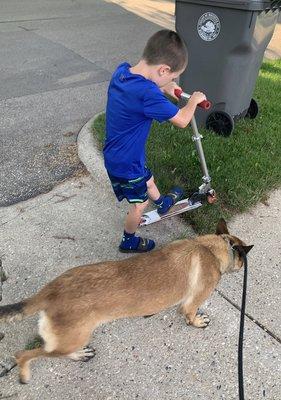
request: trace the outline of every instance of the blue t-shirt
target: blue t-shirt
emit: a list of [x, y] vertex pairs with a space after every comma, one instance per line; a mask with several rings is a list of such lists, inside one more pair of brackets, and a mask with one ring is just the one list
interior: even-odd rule
[[105, 167], [112, 176], [128, 179], [133, 179], [144, 175], [145, 166], [146, 162], [145, 157], [145, 146], [153, 119], [162, 122], [168, 120], [176, 115], [179, 108], [168, 100], [156, 84], [152, 81], [147, 79], [141, 75], [131, 73], [129, 69], [131, 66], [127, 63], [122, 63], [113, 74], [108, 90], [108, 95], [106, 111], [106, 136], [104, 150]]

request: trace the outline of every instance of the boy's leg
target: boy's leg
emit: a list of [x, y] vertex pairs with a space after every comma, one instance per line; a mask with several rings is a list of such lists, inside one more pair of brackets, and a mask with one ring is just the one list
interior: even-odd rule
[[121, 243], [118, 249], [122, 252], [146, 252], [152, 250], [155, 246], [155, 241], [148, 239], [144, 239], [134, 235], [138, 227], [143, 213], [149, 202], [147, 199], [144, 203], [137, 203], [131, 204], [130, 208], [125, 221], [125, 227], [124, 232]]
[[141, 217], [146, 207], [148, 206], [149, 202], [148, 200], [144, 201], [146, 202], [140, 203], [131, 204], [129, 211], [125, 220], [125, 230], [126, 232], [131, 234], [135, 233], [138, 227], [141, 220]]
[[171, 190], [166, 196], [160, 194], [160, 193], [154, 181], [153, 175], [147, 182], [147, 189], [149, 197], [155, 204], [158, 208], [158, 212], [160, 215], [165, 213], [181, 198], [183, 194], [183, 190], [180, 188], [176, 187]]
[[159, 199], [161, 195], [155, 183], [154, 178], [153, 176], [146, 182], [147, 186], [147, 190], [149, 198], [154, 202]]
[[134, 235], [139, 225], [143, 213], [149, 202], [148, 198], [146, 181], [145, 177], [142, 177], [131, 180], [115, 177], [109, 174], [108, 174], [115, 194], [118, 200], [122, 201], [125, 197], [131, 205], [125, 221], [125, 227], [121, 243], [120, 242], [119, 250], [123, 252], [146, 252], [152, 250], [155, 246], [155, 242], [152, 240], [142, 238]]

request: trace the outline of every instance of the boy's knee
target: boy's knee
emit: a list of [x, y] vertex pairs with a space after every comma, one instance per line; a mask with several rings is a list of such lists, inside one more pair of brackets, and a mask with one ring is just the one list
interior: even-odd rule
[[140, 203], [136, 203], [132, 205], [134, 210], [139, 213], [143, 212], [144, 209], [148, 206], [149, 202], [149, 200], [144, 201], [146, 202]]
[[153, 175], [146, 183], [148, 189], [150, 189], [155, 186], [155, 183]]

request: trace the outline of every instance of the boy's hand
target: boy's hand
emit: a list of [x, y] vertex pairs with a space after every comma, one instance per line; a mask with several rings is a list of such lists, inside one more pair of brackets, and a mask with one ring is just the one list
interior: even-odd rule
[[207, 100], [205, 94], [201, 92], [194, 92], [191, 96], [189, 102], [192, 102], [197, 105], [198, 104], [199, 104], [205, 100]]
[[175, 89], [179, 89], [182, 90], [181, 87], [178, 86], [176, 82], [171, 82], [166, 85], [160, 88], [166, 94], [172, 97], [178, 101], [179, 101], [179, 98], [174, 94]]
[[180, 128], [184, 128], [188, 125], [192, 118], [195, 112], [197, 105], [203, 101], [207, 99], [204, 93], [200, 92], [194, 92], [190, 98], [185, 106], [180, 109], [176, 115], [172, 118], [170, 120], [174, 125], [180, 127]]

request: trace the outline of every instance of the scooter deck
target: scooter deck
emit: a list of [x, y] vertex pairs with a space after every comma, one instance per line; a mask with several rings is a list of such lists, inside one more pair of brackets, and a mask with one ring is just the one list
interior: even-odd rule
[[191, 205], [188, 204], [188, 199], [184, 199], [179, 201], [165, 214], [161, 215], [158, 214], [157, 210], [153, 210], [146, 213], [142, 215], [142, 220], [141, 218], [140, 226], [145, 226], [153, 223], [158, 222], [163, 220], [185, 212], [193, 210], [203, 205], [202, 204], [201, 202], [196, 202], [195, 204]]

